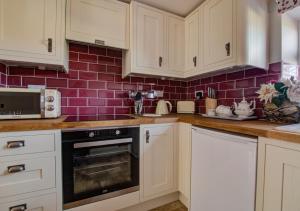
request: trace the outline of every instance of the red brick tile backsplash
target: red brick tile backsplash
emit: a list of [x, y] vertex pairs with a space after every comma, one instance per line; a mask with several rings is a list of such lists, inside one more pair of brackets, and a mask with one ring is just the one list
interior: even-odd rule
[[[137, 89], [148, 90], [163, 90], [165, 99], [170, 100], [174, 107], [176, 113], [176, 102], [179, 100], [195, 100], [195, 91], [203, 90], [206, 97], [208, 87], [215, 88], [218, 92], [218, 103], [230, 106], [236, 101], [240, 101], [243, 96], [250, 100], [256, 100], [258, 105], [257, 114], [260, 115], [262, 105], [258, 101], [256, 92], [262, 83], [278, 80], [281, 72], [281, 63], [271, 64], [268, 71], [255, 68], [223, 74], [214, 75], [186, 82], [177, 80], [164, 80], [147, 77], [129, 77], [122, 79], [122, 51], [118, 50], [79, 44], [70, 43], [69, 52], [69, 74], [60, 72], [40, 70], [36, 68], [29, 68], [0, 65], [0, 86], [15, 87], [26, 87], [29, 85], [44, 85], [48, 88], [54, 88], [60, 90], [62, 94], [62, 113], [66, 115], [91, 115], [114, 114], [124, 114], [133, 113], [134, 101], [128, 97], [128, 91]], [[155, 112], [156, 104], [158, 100], [146, 100], [144, 102], [144, 112], [149, 113]], [[196, 101], [196, 113], [205, 112], [205, 104], [203, 99]]]
[[[195, 91], [203, 90], [206, 98], [208, 86], [217, 90], [218, 104], [221, 105], [232, 106], [233, 102], [237, 102], [241, 101], [244, 96], [248, 101], [255, 100], [257, 105], [256, 114], [261, 116], [262, 112], [262, 105], [257, 98], [256, 92], [260, 87], [261, 84], [279, 80], [281, 73], [281, 63], [270, 64], [269, 70], [264, 70], [255, 68], [251, 69], [241, 70], [234, 72], [204, 78], [191, 81], [188, 82], [187, 91], [187, 99], [195, 99]], [[196, 112], [201, 113], [205, 113], [205, 100], [196, 100]]]
[[[164, 90], [167, 101], [172, 99], [174, 107], [177, 100], [182, 100], [186, 99], [186, 84], [180, 81], [158, 80], [159, 79], [140, 77], [128, 77], [122, 80], [122, 51], [118, 50], [79, 44], [70, 43], [69, 52], [69, 64], [70, 68], [68, 74], [55, 71], [50, 71], [40, 70], [36, 68], [29, 68], [9, 66], [7, 75], [5, 65], [0, 64], [0, 82], [1, 80], [0, 86], [17, 87], [26, 87], [29, 85], [44, 85], [48, 88], [54, 88], [60, 90], [62, 94], [62, 113], [66, 115], [126, 114], [135, 112], [133, 108], [134, 104], [133, 100], [128, 98], [128, 90], [136, 90], [137, 88], [145, 90], [155, 89]], [[144, 112], [154, 112], [157, 100], [146, 100]], [[176, 89], [178, 93], [175, 95], [171, 95], [172, 92], [176, 93]]]

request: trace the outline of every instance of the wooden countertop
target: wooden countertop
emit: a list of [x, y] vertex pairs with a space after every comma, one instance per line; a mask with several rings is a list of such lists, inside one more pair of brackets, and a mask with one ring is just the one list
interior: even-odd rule
[[196, 126], [236, 133], [253, 136], [257, 136], [283, 140], [291, 142], [300, 143], [300, 134], [275, 130], [274, 128], [280, 125], [261, 120], [239, 121], [221, 120], [202, 117], [199, 115], [173, 114], [155, 118], [143, 117], [136, 117], [136, 119], [124, 120], [100, 121], [72, 122], [64, 122], [66, 116], [63, 116], [57, 119], [33, 120], [16, 120], [0, 121], [0, 132], [8, 132], [25, 131], [40, 130], [63, 129], [72, 129], [95, 128], [105, 127], [124, 126], [131, 126], [143, 124], [152, 124], [167, 123], [182, 122], [191, 124]]

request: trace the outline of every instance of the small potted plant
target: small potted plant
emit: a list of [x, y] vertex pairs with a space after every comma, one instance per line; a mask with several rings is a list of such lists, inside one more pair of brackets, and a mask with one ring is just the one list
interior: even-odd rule
[[283, 123], [296, 123], [300, 122], [300, 81], [297, 81], [292, 78], [291, 79], [287, 79], [280, 82], [266, 84], [262, 84], [260, 90], [256, 93], [260, 95], [259, 96], [260, 101], [264, 102], [263, 111], [264, 109], [264, 114], [267, 120], [274, 122]]

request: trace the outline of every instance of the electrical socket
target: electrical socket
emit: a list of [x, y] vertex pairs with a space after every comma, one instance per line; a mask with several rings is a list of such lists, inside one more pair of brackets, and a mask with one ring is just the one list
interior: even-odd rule
[[202, 90], [198, 91], [197, 92], [196, 90], [195, 95], [196, 100], [199, 100], [204, 98], [204, 91]]

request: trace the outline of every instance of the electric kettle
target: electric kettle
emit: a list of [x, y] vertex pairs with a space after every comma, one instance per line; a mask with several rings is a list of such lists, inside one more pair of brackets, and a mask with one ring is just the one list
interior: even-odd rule
[[156, 110], [156, 114], [160, 115], [169, 114], [172, 110], [172, 104], [168, 101], [163, 100], [159, 100], [157, 104]]

